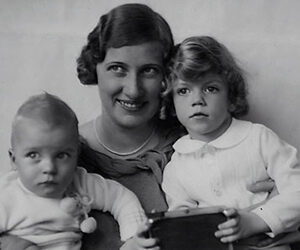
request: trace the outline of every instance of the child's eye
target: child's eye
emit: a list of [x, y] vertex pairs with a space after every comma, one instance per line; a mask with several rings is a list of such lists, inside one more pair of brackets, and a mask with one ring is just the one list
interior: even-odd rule
[[62, 160], [66, 159], [70, 157], [70, 154], [65, 152], [60, 152], [62, 153], [58, 153], [56, 157], [61, 160]]
[[220, 90], [216, 87], [212, 86], [207, 86], [204, 90], [204, 92], [209, 93], [216, 93]]
[[39, 153], [35, 152], [29, 152], [25, 155], [27, 158], [34, 159], [38, 159], [39, 157]]
[[185, 95], [191, 92], [190, 91], [188, 88], [178, 88], [180, 89], [176, 89], [178, 90], [176, 91], [178, 95]]

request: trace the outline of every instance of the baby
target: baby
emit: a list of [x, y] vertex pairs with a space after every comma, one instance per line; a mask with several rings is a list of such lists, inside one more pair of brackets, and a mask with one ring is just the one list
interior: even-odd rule
[[13, 121], [12, 128], [10, 156], [12, 165], [14, 170], [2, 177], [0, 181], [1, 192], [0, 197], [0, 233], [6, 233], [20, 237], [36, 244], [38, 249], [73, 250], [80, 249], [82, 232], [87, 233], [92, 232], [96, 227], [96, 221], [86, 215], [92, 208], [111, 212], [120, 225], [121, 240], [125, 241], [135, 235], [139, 226], [145, 219], [144, 211], [135, 195], [123, 186], [114, 181], [105, 179], [98, 175], [87, 173], [83, 168], [77, 167], [77, 158], [79, 151], [79, 145], [78, 122], [75, 114], [65, 103], [55, 96], [45, 93], [30, 98], [20, 107]]
[[[185, 40], [179, 45], [171, 63], [168, 91], [171, 95], [171, 102], [179, 120], [189, 134], [179, 139], [174, 145], [175, 152], [164, 171], [162, 187], [166, 194], [170, 210], [194, 207], [223, 206], [227, 208], [226, 212], [230, 220], [220, 225], [215, 235], [220, 238], [222, 242], [231, 242], [260, 233], [268, 233], [272, 236], [282, 233], [296, 230], [300, 223], [300, 166], [296, 156], [297, 150], [279, 138], [274, 132], [262, 125], [237, 119], [248, 112], [245, 83], [241, 70], [228, 50], [212, 37], [192, 37]], [[246, 188], [254, 183], [272, 178], [276, 184], [279, 194], [267, 201], [268, 192], [252, 193]]]

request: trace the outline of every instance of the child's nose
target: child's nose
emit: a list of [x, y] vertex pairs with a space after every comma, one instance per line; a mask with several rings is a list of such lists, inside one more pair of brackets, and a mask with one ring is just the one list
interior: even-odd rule
[[198, 91], [194, 91], [193, 97], [192, 106], [200, 105], [201, 106], [205, 106], [206, 104], [205, 99], [203, 94], [200, 90]]

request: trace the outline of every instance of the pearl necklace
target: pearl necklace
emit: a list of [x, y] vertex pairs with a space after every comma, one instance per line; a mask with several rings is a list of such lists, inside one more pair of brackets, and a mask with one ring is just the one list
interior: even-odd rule
[[96, 124], [97, 122], [97, 117], [94, 121], [94, 129], [97, 141], [102, 147], [111, 153], [116, 155], [123, 156], [127, 156], [132, 155], [138, 152], [146, 146], [150, 141], [155, 133], [155, 129], [154, 127], [151, 133], [147, 139], [139, 146], [135, 149], [131, 151], [127, 152], [119, 152], [112, 149], [106, 145], [105, 144], [100, 138], [99, 134], [98, 133]]

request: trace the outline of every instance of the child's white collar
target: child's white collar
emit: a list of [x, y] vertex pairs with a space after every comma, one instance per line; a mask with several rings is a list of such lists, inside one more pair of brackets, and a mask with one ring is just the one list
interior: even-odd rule
[[232, 118], [231, 124], [228, 128], [224, 133], [214, 140], [208, 143], [203, 141], [191, 139], [189, 135], [186, 135], [177, 140], [173, 146], [176, 151], [180, 153], [191, 153], [196, 151], [200, 149], [206, 145], [212, 146], [216, 148], [221, 149], [229, 148], [235, 146], [240, 143], [246, 138], [250, 131], [252, 127], [253, 123], [247, 121], [239, 120]]

